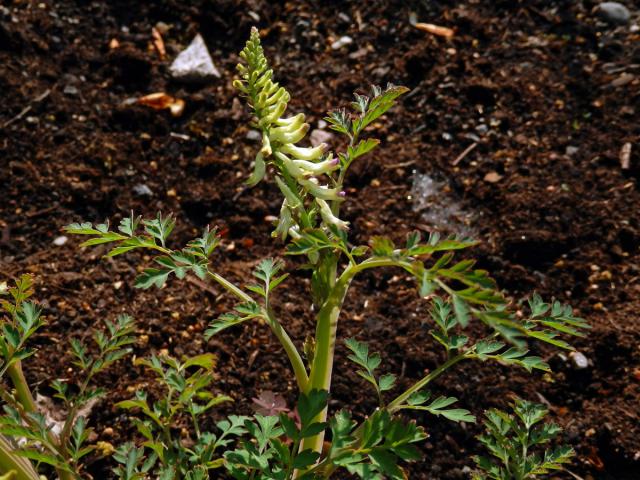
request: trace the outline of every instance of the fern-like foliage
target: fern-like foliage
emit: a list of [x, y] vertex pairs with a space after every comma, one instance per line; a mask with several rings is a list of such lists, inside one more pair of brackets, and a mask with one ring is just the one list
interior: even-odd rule
[[512, 404], [514, 414], [509, 414], [501, 410], [493, 409], [486, 412], [485, 426], [488, 432], [477, 437], [494, 458], [495, 462], [485, 456], [474, 457], [480, 470], [474, 474], [473, 480], [533, 480], [554, 471], [561, 470], [563, 465], [569, 462], [574, 453], [570, 447], [562, 446], [552, 449], [540, 448], [547, 444], [561, 432], [561, 428], [557, 425], [549, 423], [542, 423], [548, 411], [543, 405], [517, 399]]

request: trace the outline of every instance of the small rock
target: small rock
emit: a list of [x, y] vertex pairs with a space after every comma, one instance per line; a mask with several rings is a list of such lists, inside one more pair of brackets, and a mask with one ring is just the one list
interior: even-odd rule
[[133, 187], [133, 191], [136, 195], [143, 196], [152, 196], [153, 194], [152, 190], [145, 184], [138, 184]]
[[489, 129], [487, 125], [485, 124], [480, 124], [476, 126], [475, 129], [480, 135], [483, 135], [487, 133]]
[[580, 352], [574, 351], [569, 354], [569, 358], [570, 358], [573, 365], [576, 369], [585, 369], [589, 366], [589, 362], [586, 356]]
[[636, 77], [632, 74], [625, 72], [611, 82], [611, 86], [616, 88], [624, 86], [633, 81]]
[[202, 81], [214, 76], [220, 78], [221, 74], [214, 65], [211, 57], [202, 36], [198, 33], [189, 46], [178, 55], [170, 67], [171, 74], [174, 78], [186, 81]]
[[480, 142], [480, 140], [481, 140], [479, 136], [473, 133], [466, 133], [464, 136], [464, 138], [468, 139], [474, 142]]
[[53, 244], [57, 246], [62, 246], [66, 244], [68, 240], [68, 237], [64, 236], [58, 236], [60, 237], [56, 237], [53, 241]]
[[255, 130], [249, 130], [246, 135], [246, 139], [248, 140], [255, 141], [261, 141], [262, 137], [262, 135], [259, 131]]
[[602, 18], [611, 24], [626, 25], [630, 19], [630, 12], [625, 6], [617, 2], [603, 2], [598, 7], [598, 13]]
[[501, 180], [503, 176], [494, 171], [486, 174], [484, 178], [484, 181], [491, 183], [496, 183]]
[[450, 141], [454, 138], [453, 137], [450, 133], [446, 132], [445, 132], [440, 136], [446, 141]]
[[310, 142], [314, 147], [321, 144], [330, 142], [333, 138], [333, 134], [324, 130], [314, 129], [310, 135]]
[[565, 150], [565, 155], [569, 156], [570, 157], [577, 153], [579, 149], [578, 147], [572, 146], [567, 146]]
[[71, 85], [66, 85], [63, 91], [64, 94], [69, 95], [78, 95], [79, 91], [78, 90], [75, 86]]
[[331, 44], [331, 48], [334, 50], [337, 50], [347, 45], [351, 44], [353, 41], [352, 37], [346, 36], [342, 36]]

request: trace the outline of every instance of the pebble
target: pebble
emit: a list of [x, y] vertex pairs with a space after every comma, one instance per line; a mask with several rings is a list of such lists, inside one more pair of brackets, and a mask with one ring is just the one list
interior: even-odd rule
[[570, 156], [568, 157], [572, 156], [578, 152], [579, 148], [574, 146], [567, 146], [565, 150], [565, 155]]
[[314, 129], [310, 135], [310, 142], [314, 147], [321, 144], [330, 142], [333, 138], [333, 134], [324, 130], [318, 129]]
[[573, 365], [576, 369], [585, 369], [589, 366], [589, 362], [586, 356], [580, 352], [574, 351], [569, 354], [569, 358], [570, 358]]
[[485, 124], [480, 124], [476, 126], [475, 129], [480, 135], [483, 135], [487, 133], [489, 129], [487, 125]]
[[143, 196], [152, 196], [153, 194], [152, 190], [145, 184], [138, 184], [133, 187], [133, 191], [136, 195]]
[[189, 46], [178, 55], [170, 66], [170, 73], [174, 78], [186, 81], [202, 81], [214, 76], [220, 78], [221, 74], [215, 66], [204, 41], [201, 35], [197, 34]]
[[503, 177], [503, 176], [494, 171], [487, 173], [484, 178], [484, 181], [491, 183], [496, 183], [500, 181]]
[[57, 246], [62, 246], [66, 244], [68, 240], [68, 237], [64, 236], [59, 236], [53, 240], [53, 244]]
[[63, 91], [64, 94], [71, 95], [78, 95], [79, 91], [78, 90], [75, 86], [71, 85], [66, 85]]
[[626, 25], [630, 19], [630, 12], [624, 5], [618, 2], [603, 2], [598, 7], [598, 13], [602, 18], [611, 24]]
[[347, 45], [351, 44], [353, 41], [352, 37], [346, 36], [342, 36], [331, 44], [331, 48], [334, 50], [337, 50]]
[[262, 139], [262, 135], [259, 131], [255, 130], [249, 130], [246, 135], [246, 139], [248, 140], [255, 141], [259, 141]]

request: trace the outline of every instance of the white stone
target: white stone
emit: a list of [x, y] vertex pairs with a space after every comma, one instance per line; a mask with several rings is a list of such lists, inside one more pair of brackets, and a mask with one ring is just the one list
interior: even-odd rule
[[334, 50], [337, 50], [345, 46], [350, 44], [354, 41], [351, 37], [347, 36], [343, 36], [331, 44], [331, 48]]
[[204, 41], [201, 35], [198, 33], [189, 46], [177, 56], [170, 67], [170, 71], [172, 76], [177, 79], [189, 81], [200, 81], [205, 80], [213, 76], [220, 78], [221, 74], [215, 66]]
[[68, 237], [64, 236], [58, 236], [60, 237], [56, 237], [53, 241], [54, 245], [58, 246], [62, 246], [66, 244], [68, 240]]
[[586, 356], [580, 352], [574, 351], [569, 354], [572, 363], [576, 369], [585, 369], [589, 366], [589, 362]]

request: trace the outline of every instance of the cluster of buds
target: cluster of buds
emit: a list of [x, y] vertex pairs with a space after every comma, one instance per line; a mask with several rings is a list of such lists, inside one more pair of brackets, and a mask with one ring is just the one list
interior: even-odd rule
[[345, 194], [340, 185], [330, 185], [326, 182], [335, 184], [330, 174], [340, 168], [340, 160], [333, 157], [324, 143], [314, 147], [302, 147], [295, 145], [304, 139], [310, 128], [302, 113], [287, 118], [283, 117], [290, 99], [290, 95], [285, 88], [272, 80], [273, 72], [269, 67], [262, 47], [257, 29], [253, 28], [250, 38], [239, 56], [247, 63], [238, 65], [239, 79], [234, 81], [234, 85], [247, 99], [256, 117], [255, 126], [262, 131], [262, 146], [255, 159], [253, 173], [246, 183], [252, 187], [264, 178], [267, 164], [273, 165], [277, 168], [276, 182], [284, 197], [279, 221], [274, 234], [283, 238], [290, 234], [294, 239], [299, 236], [299, 229], [312, 226], [309, 220], [312, 216], [305, 209], [305, 199], [308, 195], [314, 198], [312, 210], [319, 213], [324, 223], [342, 229], [348, 229], [348, 223], [337, 218], [327, 201], [341, 201]]

